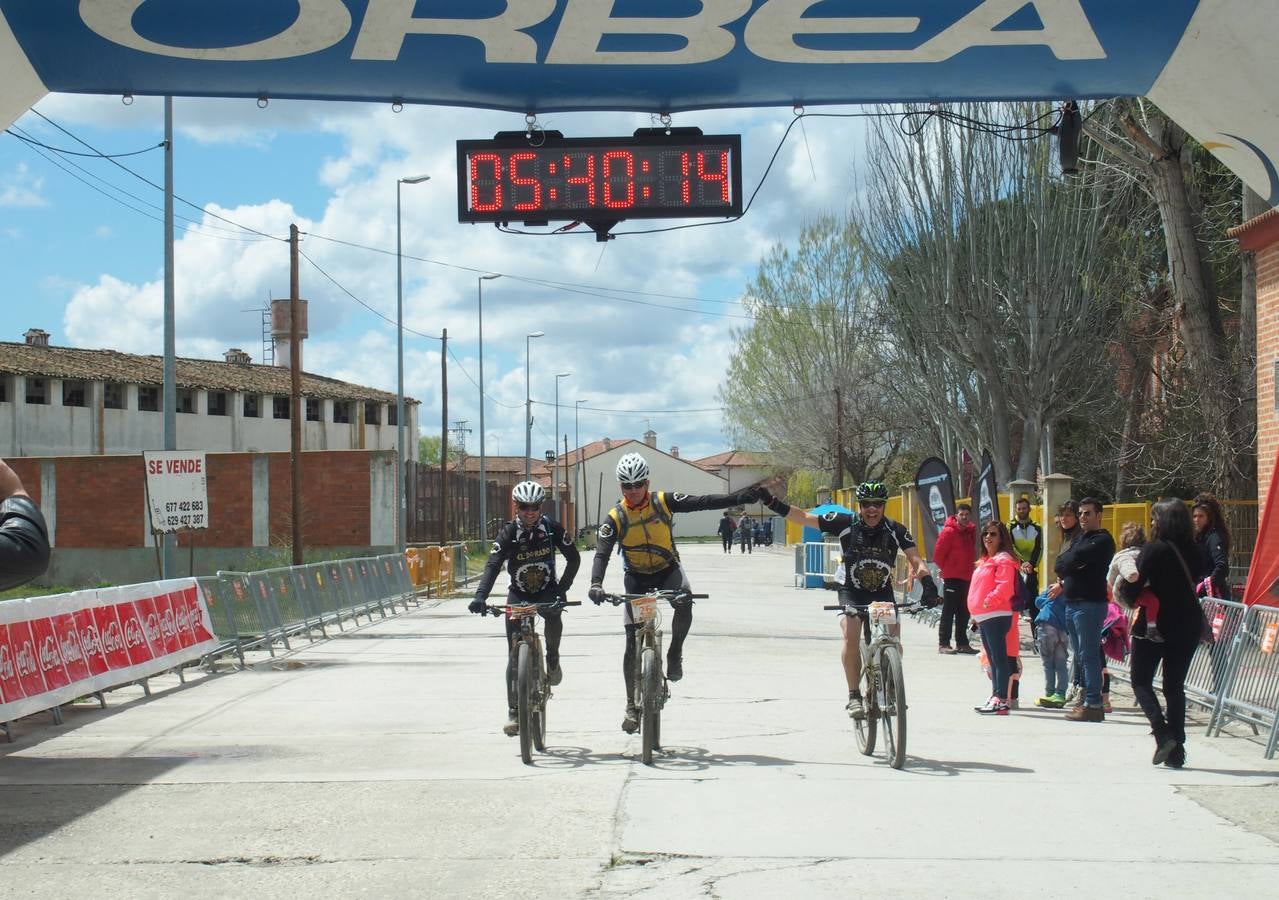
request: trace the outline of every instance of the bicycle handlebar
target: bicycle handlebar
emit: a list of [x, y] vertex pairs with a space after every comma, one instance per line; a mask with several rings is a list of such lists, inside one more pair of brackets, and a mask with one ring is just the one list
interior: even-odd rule
[[654, 598], [667, 601], [673, 604], [682, 603], [690, 603], [696, 599], [707, 599], [710, 595], [703, 593], [695, 593], [679, 590], [656, 590], [642, 593], [605, 594], [603, 598], [614, 605], [618, 605], [639, 599]]
[[[825, 605], [822, 607], [824, 611], [833, 611], [862, 610], [865, 608], [855, 604], [838, 604], [834, 605]], [[918, 609], [924, 608], [921, 602], [916, 601], [908, 604], [898, 604], [896, 609], [900, 612], [912, 612]]]
[[571, 606], [582, 606], [581, 601], [561, 601], [557, 600], [540, 602], [533, 601], [525, 603], [513, 603], [498, 605], [485, 604], [481, 615], [489, 615], [498, 616], [506, 614], [507, 610], [512, 607], [535, 607], [540, 610], [556, 610]]

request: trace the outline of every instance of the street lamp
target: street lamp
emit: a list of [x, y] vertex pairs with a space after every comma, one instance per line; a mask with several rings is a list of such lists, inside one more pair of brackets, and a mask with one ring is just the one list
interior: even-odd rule
[[500, 274], [484, 274], [477, 277], [478, 339], [479, 352], [478, 356], [480, 405], [479, 422], [480, 437], [479, 458], [480, 500], [480, 538], [487, 541], [487, 493], [485, 439], [485, 406], [483, 356], [482, 303], [482, 286], [484, 281], [500, 278]]
[[545, 332], [537, 331], [526, 334], [526, 446], [524, 479], [529, 481], [531, 474], [531, 430], [532, 424], [530, 386], [530, 353], [531, 339], [543, 337]]
[[396, 193], [397, 259], [397, 388], [396, 411], [397, 420], [395, 469], [397, 534], [396, 533], [397, 552], [404, 554], [406, 543], [406, 494], [403, 473], [404, 443], [404, 407], [402, 255], [401, 186], [405, 184], [414, 185], [430, 180], [428, 174], [397, 179]]
[[[582, 481], [582, 449], [578, 419], [580, 405], [591, 401], [579, 398], [575, 403], [575, 445], [577, 449], [578, 460], [575, 469], [575, 482], [574, 497], [575, 511], [582, 507], [581, 495]], [[574, 525], [575, 530], [580, 529], [579, 516], [575, 514]]]
[[[556, 458], [559, 458], [559, 423], [558, 419], [559, 409], [558, 395], [559, 391], [559, 379], [570, 376], [574, 373], [560, 373], [555, 375], [555, 430], [554, 441]], [[559, 488], [559, 481], [556, 475], [556, 465], [552, 461], [552, 482], [554, 494], [554, 503], [555, 517], [562, 525], [561, 506]]]

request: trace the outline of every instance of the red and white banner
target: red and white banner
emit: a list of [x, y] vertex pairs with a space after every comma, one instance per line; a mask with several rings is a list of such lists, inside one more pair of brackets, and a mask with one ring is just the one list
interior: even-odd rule
[[123, 685], [197, 659], [218, 646], [205, 597], [194, 579], [180, 579], [0, 602], [0, 721], [11, 721], [94, 692]]

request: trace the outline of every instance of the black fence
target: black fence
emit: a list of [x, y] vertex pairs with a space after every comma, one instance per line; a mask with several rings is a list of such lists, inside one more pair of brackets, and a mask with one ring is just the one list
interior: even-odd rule
[[489, 479], [487, 486], [487, 511], [490, 526], [482, 532], [480, 521], [480, 492], [482, 488], [479, 478], [454, 471], [448, 471], [446, 497], [447, 535], [441, 535], [441, 471], [439, 467], [408, 461], [405, 470], [409, 514], [406, 526], [406, 538], [409, 543], [440, 543], [491, 538], [509, 509], [509, 489]]

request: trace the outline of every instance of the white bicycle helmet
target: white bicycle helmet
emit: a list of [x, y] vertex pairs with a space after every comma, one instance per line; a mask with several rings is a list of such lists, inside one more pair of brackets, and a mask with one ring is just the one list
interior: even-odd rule
[[512, 491], [512, 498], [518, 504], [542, 504], [546, 497], [546, 491], [539, 483], [530, 480], [521, 482], [515, 485]]
[[649, 466], [645, 459], [638, 453], [630, 453], [623, 456], [618, 462], [616, 468], [616, 475], [619, 483], [634, 483], [648, 480], [650, 476]]

